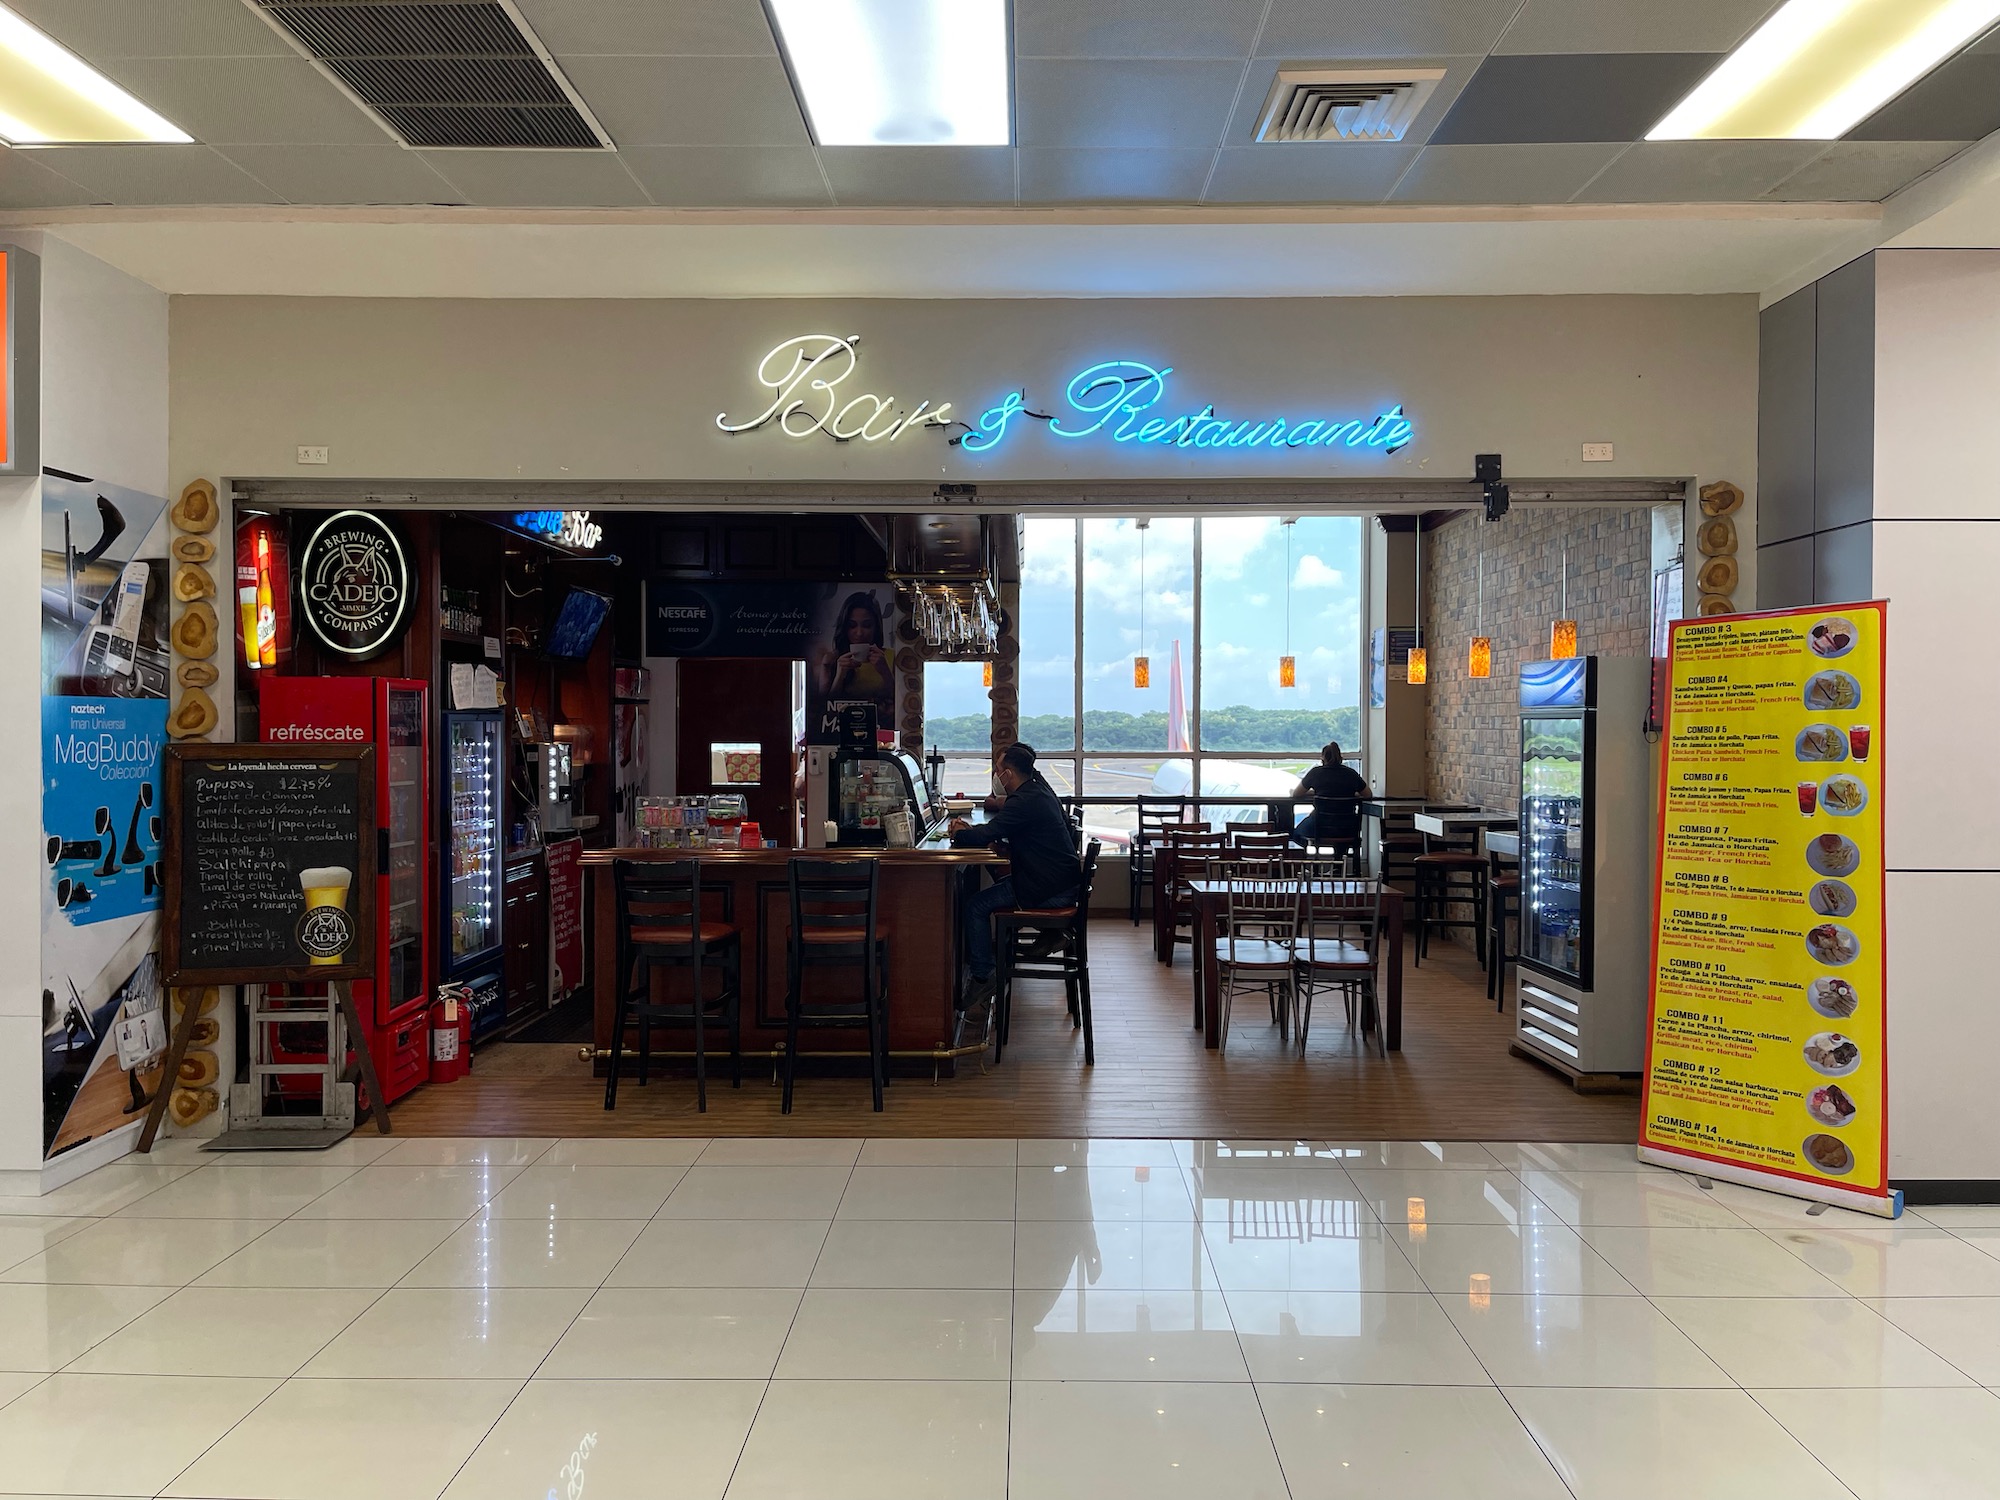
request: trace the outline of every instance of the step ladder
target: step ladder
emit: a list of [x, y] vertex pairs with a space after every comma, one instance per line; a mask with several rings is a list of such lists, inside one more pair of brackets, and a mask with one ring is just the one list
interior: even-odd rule
[[[247, 1002], [241, 1013], [250, 1027], [248, 1078], [229, 1088], [227, 1131], [206, 1145], [208, 1150], [317, 1150], [334, 1144], [352, 1134], [356, 1124], [357, 1086], [346, 1070], [349, 1028], [346, 1014], [352, 1007], [345, 984], [329, 984], [323, 997], [286, 997], [275, 1005], [265, 986], [244, 986]], [[318, 1113], [266, 1113], [270, 1079], [315, 1075], [320, 1079], [320, 1107]], [[326, 1039], [321, 1062], [278, 1062], [272, 1029], [278, 1026], [323, 1025]], [[379, 1090], [375, 1090], [375, 1108], [380, 1109]]]

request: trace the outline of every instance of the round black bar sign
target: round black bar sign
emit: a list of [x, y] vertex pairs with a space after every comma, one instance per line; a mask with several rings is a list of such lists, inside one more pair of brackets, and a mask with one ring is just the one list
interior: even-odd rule
[[383, 518], [368, 512], [350, 510], [335, 514], [315, 529], [302, 554], [301, 594], [304, 616], [316, 636], [331, 650], [352, 657], [367, 657], [385, 648], [397, 638], [409, 617], [411, 582], [407, 557], [399, 538]]

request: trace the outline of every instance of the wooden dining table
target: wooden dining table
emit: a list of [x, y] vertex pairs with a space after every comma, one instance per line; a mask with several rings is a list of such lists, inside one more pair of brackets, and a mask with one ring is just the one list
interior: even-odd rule
[[[1226, 879], [1189, 881], [1196, 916], [1195, 933], [1197, 960], [1195, 975], [1195, 1002], [1206, 1048], [1217, 1049], [1221, 1046], [1221, 1007], [1215, 1001], [1220, 982], [1217, 946], [1222, 914], [1227, 910], [1230, 882]], [[1380, 987], [1385, 1051], [1400, 1052], [1402, 1021], [1404, 899], [1402, 891], [1382, 883], [1380, 960], [1386, 969]], [[1373, 1018], [1364, 1005], [1362, 1022], [1364, 1033], [1371, 1031]], [[1309, 889], [1330, 887], [1331, 882], [1307, 882]]]

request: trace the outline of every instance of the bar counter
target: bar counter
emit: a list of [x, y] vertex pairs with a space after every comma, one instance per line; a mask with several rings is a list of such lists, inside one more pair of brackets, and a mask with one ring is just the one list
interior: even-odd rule
[[[591, 890], [594, 961], [594, 1036], [600, 1077], [607, 1069], [616, 999], [617, 912], [612, 867], [616, 860], [650, 862], [701, 860], [707, 918], [719, 919], [724, 905], [742, 934], [742, 1045], [746, 1054], [778, 1055], [784, 1038], [789, 908], [787, 864], [792, 857], [875, 860], [881, 865], [877, 923], [889, 946], [889, 1044], [891, 1052], [949, 1068], [954, 1017], [953, 998], [959, 966], [959, 912], [966, 886], [981, 867], [1003, 865], [1005, 860], [985, 849], [955, 849], [937, 839], [912, 849], [743, 850], [613, 849], [586, 852], [581, 858]], [[824, 1051], [866, 1055], [864, 1030], [807, 1027], [801, 1033], [801, 1057]], [[655, 1058], [691, 1049], [691, 1027], [655, 1028]], [[726, 1040], [710, 1028], [710, 1087], [726, 1063]], [[627, 1032], [625, 1073], [636, 1071], [636, 1024]], [[858, 974], [839, 973], [840, 994], [859, 993]]]

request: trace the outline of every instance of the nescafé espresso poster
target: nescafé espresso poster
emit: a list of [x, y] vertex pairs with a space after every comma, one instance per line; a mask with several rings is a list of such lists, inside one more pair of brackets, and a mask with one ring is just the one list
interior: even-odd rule
[[1884, 604], [1872, 602], [1675, 622], [1672, 628], [1660, 805], [1653, 974], [1640, 1152], [1643, 1159], [1888, 1216], [1900, 1213], [1901, 1195], [1887, 1187], [1882, 771]]

